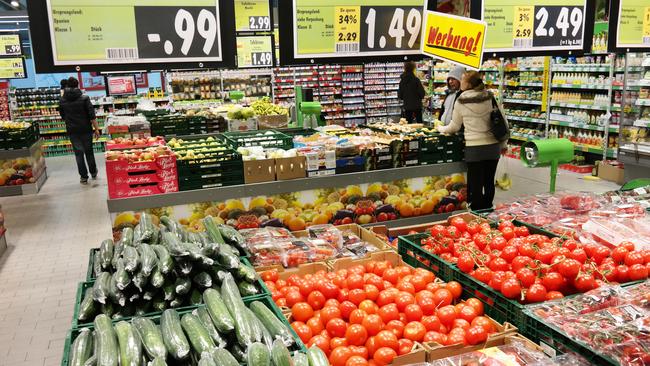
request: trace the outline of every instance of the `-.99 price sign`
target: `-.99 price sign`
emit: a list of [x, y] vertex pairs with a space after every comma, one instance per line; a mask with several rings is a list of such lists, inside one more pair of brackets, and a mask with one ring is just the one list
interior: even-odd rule
[[352, 0], [341, 1], [331, 0], [293, 0], [295, 12], [294, 19], [294, 54], [296, 58], [368, 56], [387, 55], [395, 54], [399, 55], [419, 53], [423, 1], [385, 0], [364, 1]]

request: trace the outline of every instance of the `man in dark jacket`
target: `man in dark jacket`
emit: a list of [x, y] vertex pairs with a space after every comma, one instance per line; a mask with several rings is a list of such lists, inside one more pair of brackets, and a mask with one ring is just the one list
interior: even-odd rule
[[65, 122], [68, 135], [73, 147], [81, 183], [88, 184], [88, 173], [89, 171], [93, 179], [97, 178], [97, 169], [93, 149], [93, 135], [98, 139], [101, 133], [96, 120], [94, 107], [88, 96], [84, 95], [78, 87], [79, 83], [75, 77], [69, 77], [67, 84], [59, 104], [59, 111], [62, 118]]
[[425, 96], [425, 91], [420, 80], [415, 74], [416, 64], [413, 62], [406, 62], [404, 65], [404, 72], [401, 76], [401, 80], [399, 84], [398, 94], [398, 98], [403, 101], [402, 116], [404, 118], [410, 123], [416, 122], [421, 124], [423, 120], [422, 115], [422, 101]]

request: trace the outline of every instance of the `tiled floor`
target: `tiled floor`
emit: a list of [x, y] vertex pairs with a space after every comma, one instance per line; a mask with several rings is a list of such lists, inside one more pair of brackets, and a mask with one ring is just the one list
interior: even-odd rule
[[[0, 259], [0, 365], [13, 366], [60, 365], [65, 335], [70, 326], [77, 283], [85, 278], [89, 249], [98, 246], [101, 240], [110, 237], [110, 221], [106, 206], [106, 179], [100, 174], [100, 180], [89, 186], [80, 186], [72, 157], [47, 158], [49, 178], [38, 195], [0, 199], [6, 218], [7, 236], [9, 248]], [[525, 169], [517, 160], [503, 160], [499, 170], [507, 168], [513, 179], [513, 188], [509, 192], [497, 192], [497, 200], [506, 200], [523, 194], [544, 192], [548, 190], [548, 169]], [[616, 189], [618, 185], [605, 182], [591, 182], [582, 180], [579, 175], [561, 171], [558, 181], [558, 189], [593, 191], [599, 192]], [[103, 159], [98, 155], [99, 172], [104, 172]]]

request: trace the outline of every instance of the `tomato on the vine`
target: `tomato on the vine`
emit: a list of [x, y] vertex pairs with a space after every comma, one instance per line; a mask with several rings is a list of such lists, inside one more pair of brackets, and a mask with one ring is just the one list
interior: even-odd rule
[[517, 278], [521, 283], [524, 287], [529, 287], [534, 283], [536, 278], [538, 277], [536, 275], [531, 269], [527, 268], [522, 268], [516, 272], [516, 276]]
[[457, 265], [459, 269], [465, 273], [468, 273], [472, 271], [474, 267], [475, 262], [473, 258], [470, 253], [466, 252], [458, 256], [458, 260]]
[[558, 272], [563, 276], [568, 279], [574, 279], [578, 274], [580, 270], [581, 264], [580, 262], [574, 259], [570, 258], [566, 258], [557, 265]]
[[464, 232], [467, 231], [468, 225], [465, 220], [461, 217], [459, 216], [455, 216], [457, 217], [453, 217], [450, 221], [450, 225], [451, 225], [457, 228], [460, 232]]
[[522, 268], [526, 267], [532, 262], [532, 258], [522, 255], [517, 255], [511, 262], [511, 267], [512, 271], [517, 272]]
[[547, 289], [543, 285], [539, 284], [533, 284], [526, 290], [525, 298], [528, 303], [532, 303], [545, 301], [547, 293]]
[[626, 266], [630, 267], [635, 264], [644, 264], [645, 260], [644, 255], [640, 252], [636, 251], [632, 251], [627, 253], [624, 261]]
[[515, 237], [516, 235], [515, 231], [513, 227], [505, 227], [501, 229], [500, 230], [503, 236], [506, 240], [509, 240]]
[[577, 290], [581, 292], [586, 292], [595, 288], [596, 288], [596, 280], [592, 274], [585, 273], [581, 273], [576, 277], [574, 281], [574, 285]]
[[520, 298], [522, 289], [517, 279], [508, 279], [503, 282], [501, 289], [502, 294], [506, 297], [512, 299]]
[[629, 279], [632, 281], [640, 280], [649, 278], [648, 277], [648, 269], [644, 264], [640, 264], [636, 263], [629, 267]]
[[548, 272], [542, 279], [542, 284], [547, 290], [551, 291], [555, 291], [559, 290], [563, 287], [565, 280], [561, 274], [557, 272]]

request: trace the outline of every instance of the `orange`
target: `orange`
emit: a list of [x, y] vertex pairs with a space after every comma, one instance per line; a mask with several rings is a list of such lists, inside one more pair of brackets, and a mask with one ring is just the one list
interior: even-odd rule
[[325, 214], [319, 214], [313, 217], [311, 224], [313, 225], [317, 225], [328, 224], [329, 222], [329, 217]]
[[414, 210], [415, 210], [412, 204], [408, 203], [403, 203], [405, 204], [400, 205], [399, 210], [401, 216], [404, 217], [410, 217], [414, 215]]
[[296, 217], [293, 217], [288, 220], [288, 224], [287, 225], [290, 231], [300, 231], [305, 229], [306, 228], [306, 224], [304, 220], [300, 218]]

